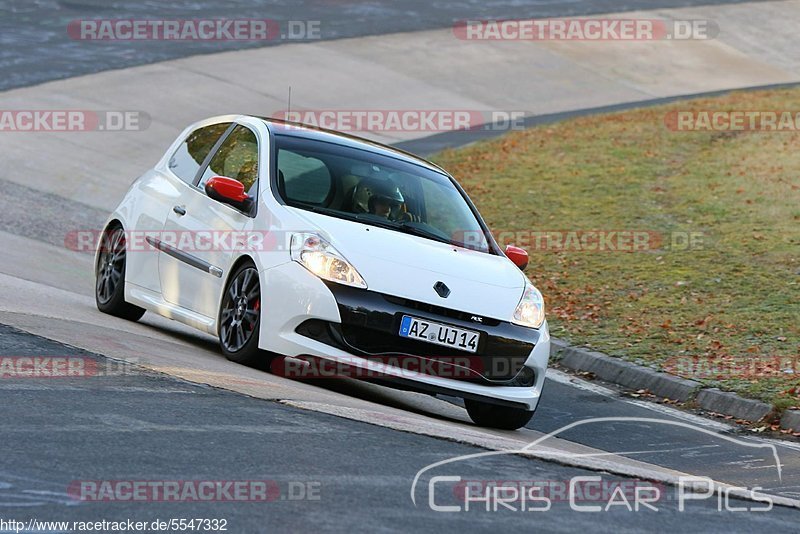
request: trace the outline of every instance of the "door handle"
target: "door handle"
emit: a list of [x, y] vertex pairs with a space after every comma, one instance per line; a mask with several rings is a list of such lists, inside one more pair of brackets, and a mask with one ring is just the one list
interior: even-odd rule
[[173, 208], [173, 211], [180, 216], [182, 216], [186, 214], [186, 210], [184, 207], [175, 205]]

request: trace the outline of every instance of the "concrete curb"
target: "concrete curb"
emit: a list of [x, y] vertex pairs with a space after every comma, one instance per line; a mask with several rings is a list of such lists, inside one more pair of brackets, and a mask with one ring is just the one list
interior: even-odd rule
[[[775, 410], [773, 406], [760, 401], [744, 398], [733, 393], [721, 391], [715, 388], [706, 388], [699, 382], [672, 375], [583, 348], [571, 346], [564, 341], [551, 338], [551, 358], [562, 366], [575, 371], [590, 372], [601, 379], [631, 389], [646, 389], [658, 396], [684, 402], [695, 402], [701, 409], [753, 422], [761, 421]], [[782, 416], [780, 423], [782, 429], [800, 430], [800, 410], [788, 410]]]
[[750, 421], [759, 421], [771, 413], [773, 409], [772, 405], [757, 401], [742, 398], [733, 393], [720, 391], [716, 388], [702, 389], [697, 395], [696, 402], [701, 408], [706, 410], [733, 416], [739, 419], [744, 419]]
[[800, 410], [786, 410], [783, 415], [781, 419], [781, 427], [783, 428], [790, 429], [797, 432], [800, 432]]
[[693, 399], [702, 385], [694, 381], [676, 377], [596, 352], [574, 347], [564, 346], [562, 342], [557, 343], [561, 345], [559, 363], [567, 368], [591, 372], [603, 380], [634, 389], [646, 389], [662, 397], [686, 402]]

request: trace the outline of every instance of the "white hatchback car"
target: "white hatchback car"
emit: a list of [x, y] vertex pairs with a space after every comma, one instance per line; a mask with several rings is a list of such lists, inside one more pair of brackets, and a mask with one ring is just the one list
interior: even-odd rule
[[410, 154], [359, 138], [275, 120], [246, 116], [221, 116], [194, 123], [178, 137], [155, 167], [136, 180], [111, 216], [101, 237], [96, 259], [96, 302], [101, 311], [137, 321], [147, 309], [217, 336], [225, 357], [243, 364], [257, 364], [279, 355], [287, 362], [323, 362], [359, 376], [404, 389], [463, 398], [470, 417], [479, 425], [510, 429], [526, 425], [536, 408], [544, 385], [550, 346], [542, 296], [521, 271], [527, 264], [527, 252], [512, 246], [502, 251], [466, 193], [446, 171]]

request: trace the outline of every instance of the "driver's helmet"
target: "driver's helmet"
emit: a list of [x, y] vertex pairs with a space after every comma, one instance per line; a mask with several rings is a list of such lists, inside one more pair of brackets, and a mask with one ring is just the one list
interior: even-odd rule
[[[376, 201], [381, 200], [385, 203], [391, 206], [393, 211], [403, 205], [405, 200], [402, 194], [394, 181], [388, 178], [373, 178], [365, 178], [359, 185], [359, 203], [365, 208], [368, 213], [375, 213], [375, 207]], [[366, 206], [363, 205], [366, 199]]]

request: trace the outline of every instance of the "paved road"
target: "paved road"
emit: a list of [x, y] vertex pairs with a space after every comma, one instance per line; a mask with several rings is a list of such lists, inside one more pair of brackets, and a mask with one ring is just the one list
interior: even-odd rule
[[[210, 338], [147, 314], [142, 325], [133, 325], [99, 314], [92, 305], [90, 258], [64, 250], [64, 229], [96, 228], [106, 215], [91, 197], [77, 202], [0, 179], [0, 320], [91, 350], [92, 354], [0, 327], [0, 356], [68, 354], [96, 359], [104, 369], [105, 356], [148, 363], [173, 375], [239, 392], [202, 387], [153, 372], [137, 371], [119, 377], [49, 380], [0, 380], [0, 393], [4, 406], [0, 427], [6, 451], [0, 465], [0, 518], [5, 517], [4, 501], [30, 518], [22, 503], [38, 502], [35, 515], [47, 519], [164, 518], [177, 512], [229, 518], [236, 531], [258, 531], [264, 518], [283, 528], [434, 528], [446, 530], [521, 526], [519, 514], [436, 514], [411, 506], [408, 494], [413, 474], [427, 463], [477, 449], [416, 434], [428, 433], [502, 449], [511, 442], [530, 440], [569, 423], [595, 417], [645, 417], [693, 424], [694, 429], [661, 424], [622, 422], [583, 426], [566, 432], [553, 447], [577, 451], [577, 443], [591, 448], [587, 453], [619, 452], [616, 462], [629, 458], [747, 486], [759, 485], [776, 494], [800, 499], [800, 456], [792, 444], [776, 444], [785, 471], [779, 480], [770, 457], [743, 444], [760, 443], [732, 428], [660, 411], [660, 407], [632, 400], [556, 373], [530, 429], [514, 434], [483, 431], [465, 423], [464, 412], [448, 402], [356, 383], [312, 384], [292, 382], [224, 361]], [[146, 43], [132, 47], [70, 41], [62, 31], [65, 21], [84, 16], [103, 17], [143, 16], [134, 3], [89, 2], [1, 2], [0, 8], [18, 10], [13, 16], [0, 18], [0, 64], [7, 87], [206, 51], [201, 45], [167, 47], [162, 43]], [[290, 480], [321, 482], [322, 500], [262, 504], [79, 504], [64, 498], [66, 484], [80, 479], [199, 479], [204, 477], [222, 480], [264, 478], [277, 481], [285, 489]], [[369, 3], [370, 10], [351, 2], [327, 1], [315, 10], [319, 19], [331, 21], [324, 38], [446, 26], [456, 18], [563, 15], [656, 6], [649, 2], [539, 2], [533, 7], [503, 2], [418, 4], [401, 17], [392, 3]], [[562, 502], [550, 514], [537, 514], [536, 525], [554, 531], [596, 527], [617, 531], [640, 531], [655, 524], [671, 531], [690, 524], [700, 530], [790, 530], [793, 511], [781, 509], [767, 514], [720, 514], [701, 503], [688, 514], [676, 515], [668, 505], [659, 516], [620, 513], [599, 523], [591, 514], [572, 514]], [[505, 458], [474, 466], [473, 478], [562, 479], [585, 472], [531, 459]], [[224, 16], [267, 16], [282, 20], [297, 18], [290, 12], [253, 13], [232, 1]], [[192, 2], [194, 17], [218, 16], [210, 2]], [[273, 402], [279, 398], [309, 404], [317, 411], [302, 411]], [[428, 153], [442, 142], [442, 137], [415, 142], [415, 149]], [[355, 10], [360, 10], [360, 25], [346, 24]], [[161, 16], [179, 17], [185, 4], [171, 3], [180, 7]], [[410, 429], [413, 433], [402, 433], [379, 426]], [[693, 2], [660, 2], [664, 6]], [[344, 417], [320, 414], [326, 410]]]
[[[366, 3], [346, 0], [298, 0], [288, 3], [271, 0], [179, 0], [166, 3], [95, 0], [0, 0], [0, 86], [1, 90], [41, 83], [46, 81], [200, 54], [260, 46], [265, 43], [237, 42], [216, 43], [184, 42], [87, 42], [70, 39], [66, 29], [69, 22], [78, 19], [139, 19], [264, 18], [279, 21], [284, 31], [289, 20], [318, 20], [322, 40], [448, 27], [458, 20], [547, 17], [581, 15], [673, 7], [738, 3], [743, 0], [589, 0], [582, 1], [540, 0], [525, 2], [510, 0], [479, 0], [432, 2], [425, 0], [377, 0]], [[282, 40], [276, 39], [265, 44], [280, 44]]]
[[[313, 531], [376, 531], [419, 530], [445, 532], [492, 531], [524, 528], [534, 521], [538, 529], [550, 532], [573, 532], [582, 528], [602, 532], [641, 532], [652, 528], [656, 517], [661, 531], [677, 531], [690, 522], [696, 531], [732, 531], [791, 532], [796, 526], [797, 511], [781, 508], [759, 513], [719, 512], [716, 500], [689, 503], [686, 512], [678, 512], [673, 490], [667, 488], [655, 505], [659, 510], [632, 513], [622, 506], [598, 514], [575, 512], [553, 492], [551, 511], [537, 513], [475, 507], [464, 513], [433, 512], [427, 505], [427, 483], [432, 475], [458, 475], [469, 481], [488, 480], [552, 481], [553, 485], [576, 476], [591, 476], [595, 473], [540, 461], [508, 456], [477, 458], [424, 474], [415, 507], [410, 498], [413, 476], [426, 465], [456, 456], [480, 453], [476, 448], [289, 407], [128, 367], [95, 355], [5, 327], [0, 327], [0, 354], [82, 358], [86, 369], [97, 369], [98, 375], [68, 378], [0, 378], [0, 394], [4, 400], [0, 420], [4, 448], [0, 479], [0, 519], [67, 521], [148, 521], [176, 518], [225, 518], [231, 532], [263, 532], [267, 524], [270, 530]], [[104, 481], [267, 481], [269, 501], [169, 502], [118, 500], [95, 502], [95, 489]], [[452, 492], [455, 486], [441, 485], [435, 501], [438, 505], [464, 506]], [[629, 484], [629, 480], [605, 475], [607, 484]], [[579, 503], [605, 505], [609, 497]], [[107, 498], [122, 499], [128, 495], [123, 489]], [[81, 481], [97, 484], [81, 492]], [[753, 503], [733, 501], [736, 506], [749, 506]], [[522, 505], [518, 500], [510, 505], [518, 510]]]

